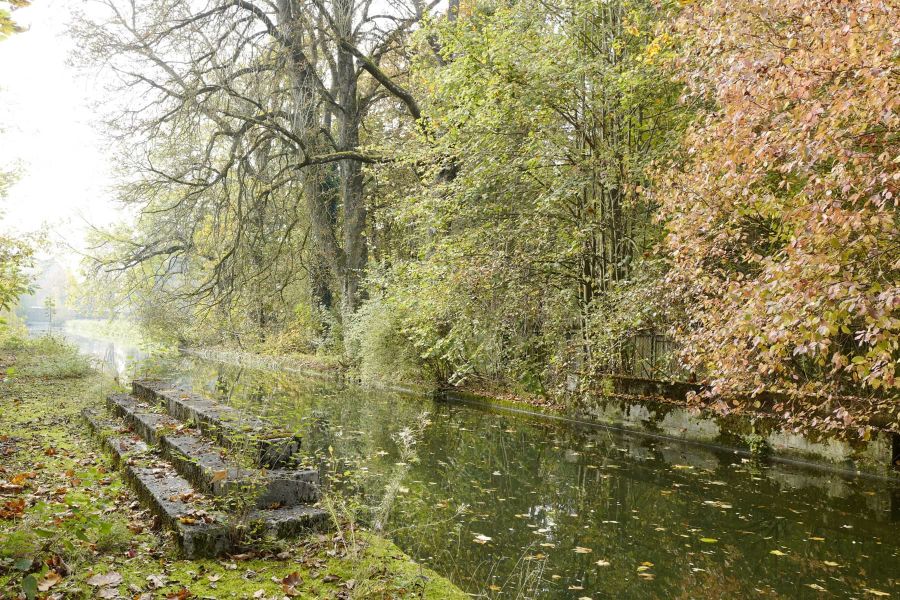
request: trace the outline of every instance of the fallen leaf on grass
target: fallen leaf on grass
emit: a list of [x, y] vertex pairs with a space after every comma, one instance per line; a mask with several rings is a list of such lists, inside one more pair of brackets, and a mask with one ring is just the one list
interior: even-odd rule
[[575, 553], [584, 554], [591, 553], [593, 549], [584, 547], [577, 546], [573, 549]]
[[611, 563], [607, 560], [603, 559], [601, 559], [595, 562], [596, 566], [605, 567], [610, 566]]
[[25, 500], [22, 498], [17, 498], [5, 502], [0, 508], [0, 519], [12, 519], [19, 518], [23, 515], [25, 508]]
[[477, 534], [479, 535], [476, 535], [473, 541], [476, 543], [482, 544], [486, 544], [488, 542], [492, 540], [492, 538], [488, 536], [481, 534]]
[[776, 550], [772, 550], [771, 549], [770, 554], [777, 556], [784, 556], [787, 554], [777, 549]]
[[295, 571], [284, 577], [281, 581], [283, 591], [286, 596], [296, 596], [300, 593], [296, 590], [296, 586], [303, 581], [298, 572]]
[[102, 587], [118, 585], [122, 580], [122, 575], [114, 571], [104, 574], [96, 574], [92, 576], [87, 580], [86, 584], [96, 587]]
[[16, 485], [23, 485], [27, 480], [35, 478], [36, 474], [33, 472], [24, 472], [13, 476], [9, 480], [11, 484]]
[[59, 583], [63, 579], [60, 575], [53, 571], [49, 571], [45, 577], [37, 583], [37, 587], [39, 591], [48, 591], [52, 587]]

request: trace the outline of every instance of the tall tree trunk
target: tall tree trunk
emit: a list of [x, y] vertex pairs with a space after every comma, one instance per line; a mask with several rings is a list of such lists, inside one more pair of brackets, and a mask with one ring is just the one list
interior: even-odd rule
[[[343, 247], [346, 260], [342, 283], [342, 307], [345, 314], [352, 314], [357, 309], [360, 298], [360, 283], [367, 261], [367, 241], [365, 235], [367, 214], [364, 198], [362, 164], [355, 160], [341, 161], [341, 201], [343, 208]], [[358, 99], [356, 64], [353, 55], [343, 47], [339, 47], [337, 56], [338, 102], [342, 109], [338, 114], [338, 144], [340, 150], [349, 151], [358, 149], [361, 118]], [[351, 39], [352, 33], [353, 0], [342, 0], [335, 3], [335, 19], [343, 39]]]

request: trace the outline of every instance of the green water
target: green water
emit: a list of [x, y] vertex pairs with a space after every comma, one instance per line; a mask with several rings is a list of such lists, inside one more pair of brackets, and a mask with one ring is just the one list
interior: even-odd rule
[[[241, 369], [185, 358], [162, 371], [195, 389], [264, 415], [303, 434], [308, 457], [341, 472], [350, 465], [355, 474], [350, 478], [364, 505], [391, 507], [384, 531], [407, 552], [471, 593], [500, 598], [667, 598], [836, 597], [877, 598], [897, 595], [900, 576], [900, 495], [896, 486], [877, 480], [844, 478], [829, 472], [756, 464], [734, 454], [697, 446], [594, 429], [580, 429], [465, 407], [282, 374]], [[413, 456], [401, 452], [403, 429], [409, 430]], [[387, 489], [396, 493], [394, 502], [383, 502]], [[423, 411], [430, 422], [421, 428]]]

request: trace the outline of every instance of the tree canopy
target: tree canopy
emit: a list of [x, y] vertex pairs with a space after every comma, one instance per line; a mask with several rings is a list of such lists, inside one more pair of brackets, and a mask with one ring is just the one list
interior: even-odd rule
[[780, 391], [895, 396], [899, 321], [897, 189], [897, 39], [896, 2], [599, 0], [436, 3], [409, 0], [384, 7], [362, 0], [211, 0], [207, 3], [103, 0], [78, 25], [86, 64], [103, 64], [119, 100], [109, 106], [109, 131], [123, 150], [121, 199], [137, 208], [137, 225], [98, 235], [92, 266], [137, 305], [147, 324], [186, 343], [232, 343], [269, 350], [338, 355], [365, 377], [503, 386], [553, 396], [592, 386], [608, 374], [689, 379], [707, 384], [712, 394]]

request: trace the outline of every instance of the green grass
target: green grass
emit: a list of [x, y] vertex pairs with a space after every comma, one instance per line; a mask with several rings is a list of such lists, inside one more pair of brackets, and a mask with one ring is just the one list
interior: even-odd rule
[[89, 585], [92, 575], [118, 573], [112, 586], [125, 598], [145, 593], [156, 599], [186, 591], [196, 598], [281, 598], [286, 594], [284, 579], [295, 572], [295, 586], [288, 591], [300, 598], [462, 598], [467, 597], [445, 579], [414, 562], [389, 541], [364, 531], [352, 536], [333, 533], [243, 549], [241, 555], [213, 560], [187, 560], [178, 558], [178, 550], [168, 535], [153, 529], [153, 518], [141, 505], [78, 417], [82, 407], [102, 405], [104, 396], [116, 388], [112, 380], [88, 368], [74, 352], [58, 340], [0, 339], [0, 369], [7, 377], [0, 384], [0, 597], [13, 598], [39, 584], [55, 583], [46, 591], [68, 598], [94, 598], [99, 586]]

